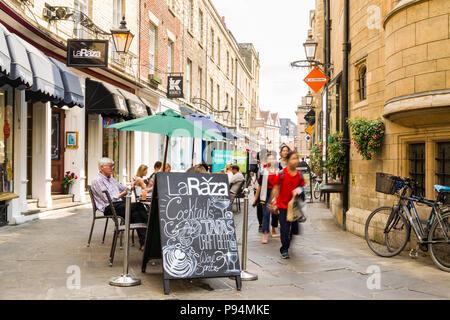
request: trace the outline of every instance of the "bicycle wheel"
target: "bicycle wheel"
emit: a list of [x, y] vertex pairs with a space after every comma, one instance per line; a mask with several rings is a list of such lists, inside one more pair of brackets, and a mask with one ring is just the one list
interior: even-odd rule
[[393, 207], [380, 207], [373, 211], [366, 220], [365, 231], [365, 239], [370, 249], [376, 254], [383, 257], [392, 257], [400, 253], [405, 247], [409, 239], [410, 233], [410, 226], [403, 214], [392, 214]]
[[[433, 261], [442, 271], [450, 272], [450, 243], [429, 243], [429, 251]], [[450, 236], [450, 213], [449, 211], [442, 213], [442, 227], [437, 218], [435, 220], [429, 232], [428, 241], [445, 241], [443, 229], [444, 227], [447, 236]]]
[[320, 187], [317, 183], [314, 187], [314, 189], [313, 194], [315, 199], [318, 200], [320, 197]]

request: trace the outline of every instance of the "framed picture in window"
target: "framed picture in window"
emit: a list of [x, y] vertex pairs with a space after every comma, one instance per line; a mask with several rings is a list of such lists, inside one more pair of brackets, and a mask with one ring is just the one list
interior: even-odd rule
[[73, 149], [78, 149], [78, 138], [79, 132], [77, 131], [67, 131], [66, 134], [66, 148]]

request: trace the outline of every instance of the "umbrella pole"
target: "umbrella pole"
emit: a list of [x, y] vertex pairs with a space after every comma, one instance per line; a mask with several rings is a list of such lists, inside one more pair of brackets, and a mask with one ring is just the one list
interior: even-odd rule
[[166, 139], [165, 149], [164, 158], [163, 166], [162, 169], [163, 167], [163, 172], [165, 172], [166, 168], [167, 155], [168, 151], [169, 136], [167, 134]]
[[195, 142], [195, 138], [191, 138], [193, 139], [192, 148], [192, 168], [194, 165], [194, 156]]

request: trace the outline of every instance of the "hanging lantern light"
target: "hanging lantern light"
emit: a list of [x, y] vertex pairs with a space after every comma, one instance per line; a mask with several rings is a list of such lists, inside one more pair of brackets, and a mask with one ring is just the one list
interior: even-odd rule
[[134, 37], [134, 36], [126, 26], [125, 15], [120, 23], [120, 24], [119, 28], [112, 29], [110, 30], [112, 38], [113, 38], [114, 45], [117, 53], [128, 53], [131, 43]]

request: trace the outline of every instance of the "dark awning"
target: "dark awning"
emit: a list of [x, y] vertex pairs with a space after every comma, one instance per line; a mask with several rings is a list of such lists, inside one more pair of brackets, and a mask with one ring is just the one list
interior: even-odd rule
[[28, 43], [24, 39], [18, 38], [24, 46], [26, 50], [33, 74], [33, 84], [31, 88], [26, 91], [26, 99], [35, 102], [39, 101], [44, 102], [52, 102], [57, 104], [64, 100], [64, 85], [60, 73], [59, 68], [53, 63], [49, 59], [46, 55], [36, 48]]
[[84, 107], [84, 94], [81, 82], [78, 76], [77, 76], [63, 63], [53, 58], [49, 58], [58, 68], [63, 82], [64, 88], [64, 101], [62, 101], [57, 105], [62, 106], [67, 105], [68, 107], [72, 107], [76, 105], [80, 107]]
[[129, 118], [135, 119], [143, 117], [148, 116], [148, 113], [145, 104], [135, 95], [125, 90], [119, 89], [117, 89], [124, 97], [126, 101], [128, 108], [129, 114]]
[[3, 30], [9, 51], [10, 59], [10, 70], [9, 75], [5, 76], [0, 79], [0, 83], [3, 85], [9, 85], [16, 88], [20, 90], [31, 87], [33, 84], [33, 75], [31, 67], [25, 47], [20, 40], [15, 34], [9, 33], [5, 27], [0, 24], [0, 28]]
[[4, 25], [0, 24], [0, 86], [11, 86], [21, 90], [26, 89], [26, 100], [46, 102], [51, 102], [58, 106], [62, 106], [66, 105], [72, 107], [75, 105], [84, 106], [84, 96], [81, 84], [79, 78], [62, 63], [46, 55], [41, 51], [23, 39], [8, 31]]
[[144, 104], [146, 108], [148, 116], [154, 115], [153, 114], [153, 112], [151, 107], [151, 103], [147, 100], [145, 98], [139, 97], [139, 98]]
[[86, 101], [86, 108], [89, 113], [94, 113], [101, 114], [105, 116], [110, 116], [129, 117], [129, 112], [126, 103], [125, 99], [119, 92], [116, 87], [105, 82], [100, 82], [86, 78], [86, 95], [85, 93]]
[[307, 121], [310, 126], [311, 124], [311, 126], [315, 124], [315, 112], [312, 108], [305, 116], [304, 118], [306, 122]]
[[6, 31], [3, 27], [1, 28], [0, 29], [0, 72], [4, 75], [8, 75], [10, 74], [10, 70], [11, 60], [8, 47], [6, 40], [6, 35], [5, 31]]

